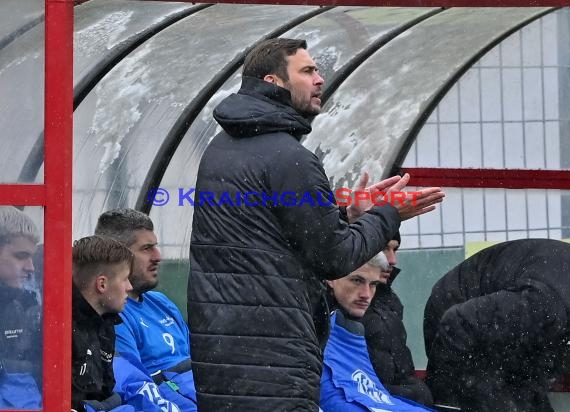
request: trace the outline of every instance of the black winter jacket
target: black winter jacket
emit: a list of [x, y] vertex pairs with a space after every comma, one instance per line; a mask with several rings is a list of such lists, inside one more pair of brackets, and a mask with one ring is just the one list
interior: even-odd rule
[[384, 386], [388, 389], [391, 394], [406, 398], [429, 406], [433, 401], [430, 390], [424, 382], [415, 376], [415, 369], [412, 356], [407, 344], [407, 335], [403, 320], [403, 306], [399, 298], [390, 286], [400, 271], [400, 269], [394, 267], [388, 284], [378, 286], [370, 307], [362, 319], [365, 329], [365, 334], [369, 355], [375, 371]]
[[[289, 91], [258, 79], [244, 77], [241, 90], [225, 99], [215, 110], [214, 115], [224, 130], [212, 140], [202, 158], [197, 179], [191, 245], [191, 268], [188, 286], [188, 316], [192, 337], [192, 354], [199, 410], [203, 412], [240, 411], [317, 411], [323, 349], [328, 330], [328, 312], [320, 279], [341, 277], [360, 266], [381, 250], [398, 228], [400, 220], [397, 211], [391, 206], [373, 208], [351, 226], [341, 219], [339, 208], [329, 201], [330, 188], [327, 177], [316, 156], [299, 143], [300, 136], [311, 131], [309, 123], [292, 108]], [[201, 195], [210, 192], [215, 200], [209, 201]]]
[[525, 239], [502, 243], [483, 250], [454, 268], [436, 283], [426, 306], [424, 316], [424, 332], [426, 351], [428, 355], [427, 380], [436, 402], [459, 405], [465, 411], [552, 411], [547, 395], [550, 379], [562, 371], [568, 357], [568, 314], [570, 310], [570, 245], [560, 241], [544, 239]]
[[78, 289], [73, 285], [72, 304], [72, 408], [80, 411], [84, 410], [83, 402], [87, 400], [104, 401], [112, 396], [115, 383], [112, 364], [115, 348], [115, 325], [122, 322], [118, 314], [108, 314], [100, 316], [83, 297]]
[[2, 372], [13, 373], [30, 373], [35, 379], [41, 389], [42, 355], [41, 310], [34, 293], [21, 289], [0, 285], [0, 361], [2, 365]]

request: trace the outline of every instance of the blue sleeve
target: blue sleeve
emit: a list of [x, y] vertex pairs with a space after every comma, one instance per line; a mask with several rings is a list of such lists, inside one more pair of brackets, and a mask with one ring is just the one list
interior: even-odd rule
[[365, 412], [369, 409], [355, 403], [349, 402], [346, 400], [344, 392], [339, 388], [334, 385], [331, 370], [326, 364], [324, 364], [321, 378], [320, 391], [320, 407], [323, 412]]
[[133, 364], [127, 359], [117, 355], [113, 360], [113, 366], [116, 382], [114, 391], [120, 395], [123, 403], [134, 407], [136, 411], [153, 412], [194, 412], [195, 410], [177, 404], [163, 396], [162, 392], [149, 375], [142, 369], [142, 365]]
[[[133, 406], [129, 405], [121, 405], [121, 406], [114, 408], [107, 412], [138, 412]], [[85, 411], [88, 412], [99, 412], [101, 411], [96, 411], [94, 408], [89, 405], [85, 405]]]
[[40, 390], [31, 374], [13, 373], [5, 373], [0, 380], [0, 409], [40, 409], [42, 402]]
[[[179, 405], [182, 405], [182, 400], [178, 400], [176, 396], [184, 398], [185, 404], [189, 405], [189, 407], [197, 408], [197, 399], [193, 375], [193, 371], [192, 370], [182, 373], [165, 372], [165, 375], [170, 382], [164, 382], [159, 387], [165, 398], [171, 400]], [[175, 391], [172, 389], [171, 382], [179, 389]], [[193, 409], [183, 409], [186, 410], [195, 410]], [[170, 391], [166, 390], [170, 388]], [[172, 394], [168, 392], [173, 392]]]

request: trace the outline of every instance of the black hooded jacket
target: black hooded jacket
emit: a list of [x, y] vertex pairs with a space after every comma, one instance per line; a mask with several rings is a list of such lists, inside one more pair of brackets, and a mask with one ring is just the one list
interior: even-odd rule
[[383, 248], [399, 226], [400, 218], [393, 206], [374, 207], [351, 226], [343, 220], [339, 208], [329, 200], [330, 189], [327, 177], [316, 156], [299, 143], [300, 136], [311, 131], [309, 123], [292, 108], [289, 91], [258, 79], [244, 77], [241, 90], [225, 99], [215, 110], [214, 116], [224, 130], [213, 139], [203, 155], [199, 169], [194, 200], [195, 205], [190, 252], [191, 266], [188, 287], [188, 316], [192, 337], [192, 356], [200, 411], [317, 411], [323, 348], [328, 331], [328, 316], [321, 279], [340, 277], [360, 266]]
[[440, 279], [433, 288], [424, 312], [424, 338], [428, 357], [427, 380], [436, 402], [459, 405], [466, 411], [517, 411], [540, 412], [552, 411], [547, 396], [550, 379], [565, 370], [569, 352], [568, 339], [568, 314], [570, 310], [570, 245], [564, 242], [546, 239], [524, 239], [502, 243], [483, 250], [457, 266]]
[[392, 284], [401, 270], [394, 267], [387, 285], [382, 284], [378, 286], [370, 307], [362, 319], [365, 329], [365, 334], [369, 355], [376, 374], [391, 394], [403, 397], [430, 406], [433, 402], [430, 390], [424, 382], [415, 376], [415, 369], [411, 352], [407, 345], [407, 335], [403, 320], [403, 306], [399, 298], [392, 288]]
[[115, 383], [112, 364], [115, 350], [115, 325], [122, 322], [120, 316], [114, 312], [100, 316], [84, 298], [79, 290], [73, 285], [72, 290], [72, 408], [79, 411], [84, 409], [83, 403], [87, 401], [104, 401], [112, 397]]

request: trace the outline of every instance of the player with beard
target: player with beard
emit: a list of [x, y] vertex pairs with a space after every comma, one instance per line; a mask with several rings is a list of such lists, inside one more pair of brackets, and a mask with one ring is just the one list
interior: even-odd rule
[[117, 391], [125, 398], [129, 398], [137, 393], [143, 393], [160, 405], [166, 403], [160, 396], [176, 405], [181, 412], [185, 411], [192, 412], [196, 410], [194, 384], [190, 356], [190, 333], [188, 327], [176, 305], [164, 294], [153, 290], [158, 284], [158, 269], [162, 259], [152, 221], [146, 214], [132, 209], [118, 209], [105, 212], [99, 217], [95, 232], [98, 235], [110, 237], [122, 243], [132, 251], [135, 257], [133, 270], [129, 278], [132, 286], [124, 311], [120, 315], [124, 322], [116, 327], [117, 340], [116, 348], [121, 357], [116, 358], [118, 363], [128, 362], [152, 377], [161, 392], [156, 394], [155, 386], [136, 371], [126, 375], [123, 369], [128, 369], [129, 365], [122, 369], [115, 364], [115, 372], [118, 384]]
[[331, 303], [335, 310], [331, 318], [331, 333], [324, 352], [324, 366], [321, 381], [321, 407], [324, 412], [364, 412], [373, 411], [396, 412], [419, 412], [428, 410], [403, 395], [392, 393], [373, 366], [365, 338], [365, 327], [361, 321], [370, 306], [375, 295], [386, 280], [385, 274], [390, 272], [390, 265], [385, 255], [381, 252], [367, 263], [347, 276], [339, 279], [326, 281], [330, 291]]

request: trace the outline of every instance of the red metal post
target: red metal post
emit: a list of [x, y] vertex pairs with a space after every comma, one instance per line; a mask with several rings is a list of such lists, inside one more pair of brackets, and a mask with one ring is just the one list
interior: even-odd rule
[[72, 229], [72, 155], [73, 85], [73, 0], [45, 0], [45, 159], [45, 191], [46, 195], [45, 218], [44, 309], [44, 347], [43, 370], [44, 374], [43, 401], [43, 410], [49, 412], [69, 411], [71, 404], [71, 255]]
[[[326, 6], [341, 6], [394, 7], [523, 7], [570, 6], [570, 0], [277, 0], [217, 0], [210, 3], [262, 4], [285, 5], [303, 5]], [[195, 2], [192, 0], [177, 0], [185, 2]], [[158, 0], [170, 2], [174, 0]], [[77, 0], [83, 2], [88, 0]]]
[[2, 194], [0, 198], [0, 205], [45, 205], [45, 189], [44, 185], [26, 184], [0, 184], [0, 191]]
[[570, 170], [504, 169], [444, 168], [403, 168], [402, 171], [411, 174], [410, 186], [431, 186], [477, 188], [531, 189], [551, 189], [570, 190]]

